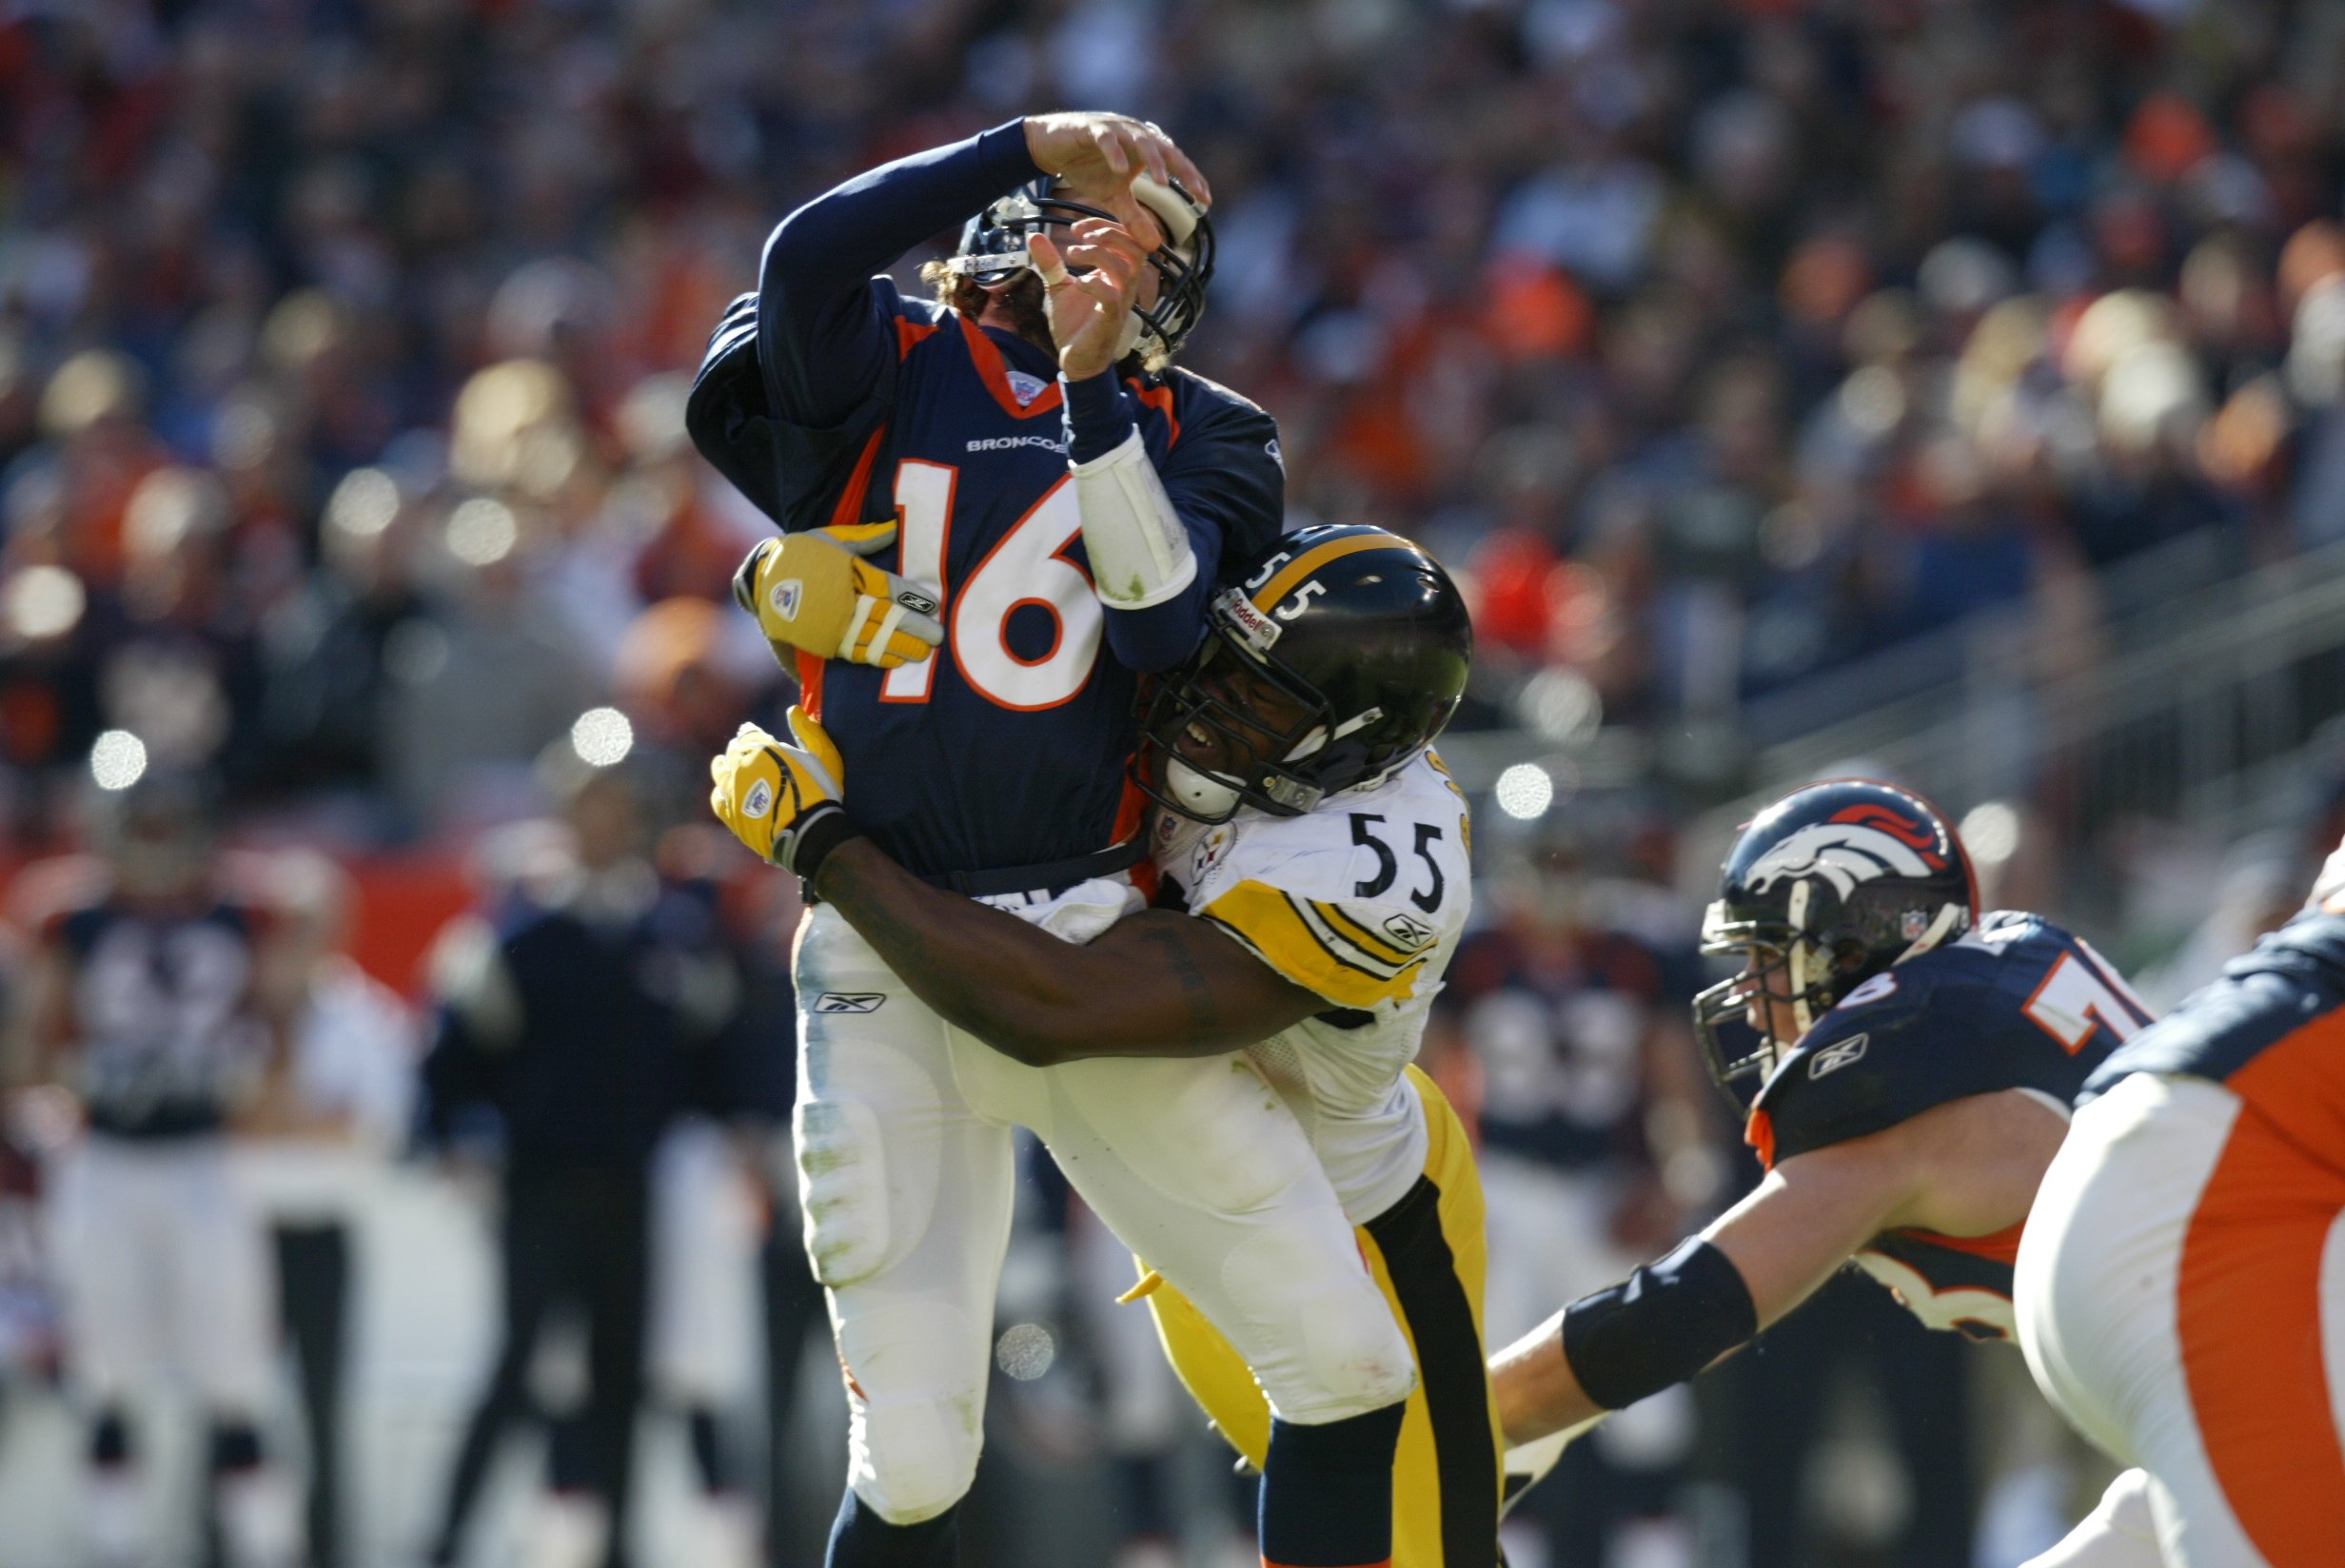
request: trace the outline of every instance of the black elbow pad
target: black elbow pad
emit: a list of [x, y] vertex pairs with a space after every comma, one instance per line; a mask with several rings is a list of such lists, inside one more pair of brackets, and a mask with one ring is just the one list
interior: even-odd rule
[[1755, 1305], [1740, 1271], [1721, 1250], [1696, 1236], [1658, 1261], [1638, 1268], [1620, 1285], [1584, 1297], [1565, 1310], [1561, 1334], [1564, 1354], [1583, 1390], [1600, 1406], [1618, 1410], [1696, 1375], [1718, 1357], [1751, 1338], [1758, 1331]]

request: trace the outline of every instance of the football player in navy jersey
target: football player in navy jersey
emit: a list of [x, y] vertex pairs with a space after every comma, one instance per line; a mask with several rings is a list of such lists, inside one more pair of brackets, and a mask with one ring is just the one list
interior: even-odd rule
[[2312, 1568], [2345, 1556], [2345, 1425], [2338, 1395], [2345, 1319], [2336, 1240], [2345, 1204], [2345, 849], [2332, 855], [2297, 915], [2101, 1064], [2084, 1083], [2072, 1130], [2044, 1178], [2017, 1264], [2020, 1339], [2040, 1387], [2079, 1431], [2118, 1460], [2143, 1467], [2120, 1478], [2151, 1547], [2133, 1558], [2090, 1560], [2182, 1568]]
[[79, 1519], [98, 1568], [152, 1561], [131, 1406], [166, 1370], [187, 1377], [209, 1423], [208, 1466], [231, 1568], [289, 1568], [302, 1556], [298, 1496], [281, 1468], [266, 1461], [260, 1423], [273, 1395], [272, 1271], [262, 1224], [230, 1179], [226, 1134], [232, 1114], [284, 1063], [284, 1028], [301, 990], [295, 951], [269, 906], [224, 887], [201, 781], [156, 770], [96, 803], [100, 862], [60, 887], [56, 906], [41, 920], [10, 1021], [15, 1072], [25, 1081], [54, 1080], [79, 1101], [86, 1136], [58, 1161], [51, 1220], [67, 1323], [69, 1369], [89, 1413], [89, 1489]]
[[[1745, 1134], [1767, 1172], [1759, 1186], [1699, 1234], [1615, 1286], [1582, 1298], [1493, 1359], [1494, 1383], [1509, 1442], [1543, 1445], [1541, 1463], [1586, 1423], [1695, 1375], [1784, 1315], [1851, 1261], [1888, 1287], [1924, 1324], [1998, 1342], [2014, 1336], [2013, 1265], [2032, 1200], [2066, 1130], [2069, 1101], [2109, 1052], [2151, 1021], [2117, 972], [2084, 942], [2029, 912], [1980, 912], [1968, 857], [1948, 819], [1921, 797], [1882, 783], [1842, 779], [1797, 790], [1748, 823], [1730, 852], [1703, 930], [1705, 951], [1742, 956], [1743, 972], [1697, 996], [1694, 1020], [1721, 1086], [1757, 1078]], [[2104, 1508], [2040, 1564], [2133, 1561], [2097, 1555], [2131, 1522]], [[1746, 1027], [1756, 1048], [1738, 1051], [1728, 1041]], [[1532, 1471], [1535, 1456], [1523, 1454], [1509, 1469]]]
[[[1166, 363], [1199, 317], [1213, 254], [1204, 179], [1157, 128], [1111, 114], [1034, 117], [869, 171], [789, 215], [767, 243], [757, 291], [737, 302], [717, 330], [687, 411], [695, 441], [784, 532], [743, 562], [736, 595], [798, 668], [804, 701], [857, 778], [857, 826], [910, 872], [1079, 943], [1140, 907], [1140, 794], [1127, 786], [1139, 676], [1178, 666], [1200, 643], [1208, 598], [1278, 538], [1284, 507], [1274, 423], [1250, 402]], [[1253, 1074], [1205, 1061], [1097, 1064], [1050, 1071], [1042, 1103], [1007, 1060], [961, 1039], [833, 909], [817, 904], [794, 955], [802, 1066], [794, 1122], [810, 1258], [827, 1288], [852, 1409], [849, 1486], [830, 1545], [833, 1568], [944, 1563], [980, 1448], [994, 1297], [1011, 1214], [1013, 1122], [1035, 1127], [1092, 1207], [1127, 1241], [1189, 1215], [1194, 1257], [1160, 1264], [1254, 1367], [1280, 1423], [1264, 1479], [1263, 1540], [1269, 1560], [1323, 1565], [1381, 1561], [1402, 1407], [1416, 1379], [1407, 1342], [1361, 1259], [1341, 1204], [1294, 1118]], [[911, 300], [875, 270], [964, 219], [957, 253], [931, 272], [940, 298]], [[1224, 1259], [1208, 1243], [1239, 1228], [1254, 1240]]]

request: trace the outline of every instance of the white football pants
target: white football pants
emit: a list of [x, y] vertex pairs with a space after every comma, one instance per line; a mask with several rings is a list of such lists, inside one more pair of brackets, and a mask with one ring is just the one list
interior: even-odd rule
[[2336, 1434], [2345, 1431], [2345, 1250], [2337, 1223], [2345, 1178], [2274, 1139], [2232, 1090], [2206, 1079], [2137, 1073], [2079, 1110], [2038, 1193], [2018, 1258], [2015, 1301], [2021, 1345], [2041, 1390], [2079, 1431], [2121, 1462], [2143, 1466], [2158, 1541], [2172, 1568], [2285, 1568], [2345, 1561], [2345, 1540], [2322, 1521], [2345, 1518]]
[[[1243, 1056], [1090, 1060], [1045, 1069], [1024, 1067], [950, 1026], [917, 1000], [832, 907], [816, 907], [801, 927], [796, 956], [800, 1068], [794, 1126], [809, 1256], [827, 1291], [850, 1402], [850, 1485], [890, 1522], [911, 1523], [941, 1514], [968, 1489], [981, 1443], [995, 1296], [1013, 1213], [1013, 1125], [1030, 1127], [1051, 1149], [1074, 1187], [1119, 1238], [1198, 1305], [1245, 1357], [1280, 1417], [1310, 1425], [1392, 1405], [1415, 1386], [1411, 1351], [1362, 1260], [1351, 1227], [1300, 1126]], [[1067, 940], [1089, 941], [1139, 902], [1122, 879], [1101, 879], [1014, 911]]]
[[264, 1411], [271, 1387], [274, 1281], [271, 1258], [259, 1220], [229, 1175], [225, 1139], [209, 1136], [147, 1142], [92, 1134], [59, 1159], [49, 1212], [66, 1310], [69, 1366], [88, 1397], [101, 1405], [139, 1393], [168, 1367], [187, 1377], [211, 1414], [254, 1421]]

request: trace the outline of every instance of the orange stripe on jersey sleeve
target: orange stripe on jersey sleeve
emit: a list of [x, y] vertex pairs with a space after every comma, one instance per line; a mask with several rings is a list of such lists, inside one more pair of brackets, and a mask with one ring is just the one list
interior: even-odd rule
[[2186, 1384], [2211, 1466], [2245, 1533], [2274, 1568], [2307, 1568], [2335, 1562], [2345, 1535], [2345, 1462], [2326, 1374], [2320, 1294], [2322, 1249], [2345, 1201], [2344, 1147], [2307, 1148], [2266, 1107], [2287, 1104], [2298, 1109], [2331, 1099], [2337, 1088], [2339, 1030], [2334, 1013], [2269, 1047], [2229, 1082], [2245, 1102], [2185, 1231], [2177, 1294], [2177, 1324]]
[[861, 514], [867, 495], [874, 465], [887, 429], [883, 423], [868, 440], [833, 510], [829, 525], [834, 527], [853, 525], [863, 520]]
[[912, 349], [939, 330], [936, 323], [920, 323], [902, 317], [897, 317], [896, 323], [899, 361], [908, 356]]
[[822, 717], [822, 691], [826, 661], [813, 653], [800, 649], [796, 651], [796, 672], [800, 690], [799, 706], [805, 710], [809, 717], [819, 723]]
[[2025, 1222], [2022, 1221], [1995, 1233], [1973, 1237], [1954, 1236], [1918, 1228], [1900, 1228], [1895, 1234], [1919, 1242], [2008, 1264], [2016, 1264]]
[[1137, 378], [1127, 378], [1127, 384], [1142, 403], [1156, 410], [1165, 421], [1168, 428], [1167, 452], [1176, 445], [1180, 438], [1180, 423], [1174, 412], [1172, 393], [1168, 386], [1145, 387]]

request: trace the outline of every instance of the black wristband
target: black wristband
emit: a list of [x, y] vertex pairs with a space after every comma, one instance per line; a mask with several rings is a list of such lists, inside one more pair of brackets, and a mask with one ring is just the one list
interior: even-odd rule
[[1563, 1352], [1583, 1390], [1600, 1406], [1617, 1410], [1690, 1378], [1757, 1332], [1756, 1309], [1747, 1285], [1732, 1261], [1704, 1239], [1695, 1236], [1657, 1262], [1638, 1268], [1622, 1284], [1586, 1296], [1566, 1307], [1561, 1331]]
[[794, 872], [811, 885], [817, 877], [821, 863], [838, 845], [861, 834], [836, 802], [826, 802], [805, 814], [794, 833], [786, 869]]

